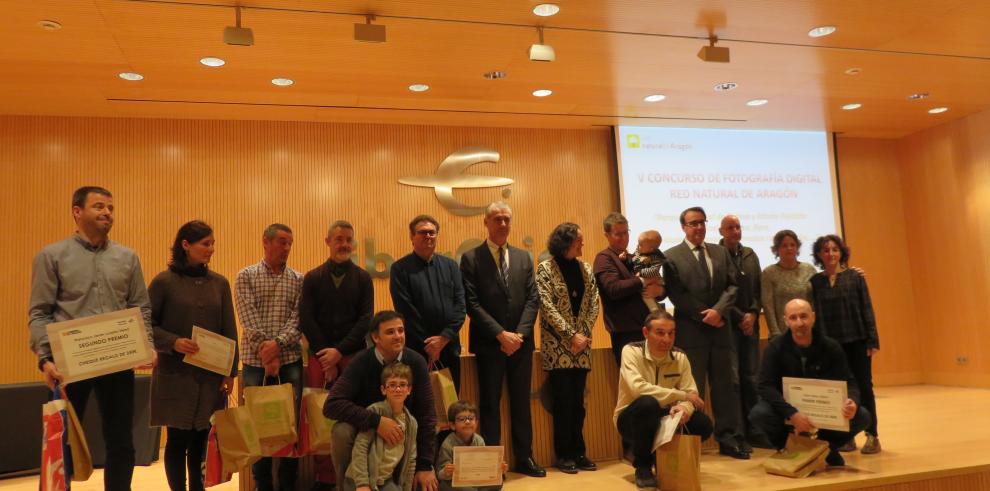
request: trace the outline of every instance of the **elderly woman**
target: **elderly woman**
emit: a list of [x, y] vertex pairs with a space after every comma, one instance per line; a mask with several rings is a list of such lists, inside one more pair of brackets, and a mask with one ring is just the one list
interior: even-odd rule
[[237, 334], [230, 287], [227, 278], [209, 270], [207, 266], [214, 252], [214, 237], [211, 227], [202, 221], [191, 221], [180, 227], [172, 246], [172, 259], [167, 270], [155, 276], [148, 290], [151, 301], [155, 348], [159, 353], [158, 364], [153, 373], [151, 401], [151, 426], [167, 426], [167, 440], [164, 456], [165, 472], [171, 491], [186, 490], [186, 468], [189, 468], [189, 491], [204, 490], [200, 468], [210, 425], [210, 417], [215, 410], [223, 408], [238, 368], [236, 353], [229, 373], [219, 374], [183, 362], [184, 356], [198, 353], [199, 347], [192, 337], [193, 325], [224, 336], [237, 343]]
[[[862, 405], [871, 413], [872, 421], [866, 430], [867, 440], [862, 449], [862, 453], [871, 454], [881, 452], [881, 446], [878, 438], [876, 405], [872, 377], [872, 356], [879, 351], [879, 341], [873, 307], [865, 279], [862, 275], [848, 267], [850, 251], [838, 235], [827, 235], [818, 238], [813, 245], [814, 261], [824, 270], [811, 278], [817, 323], [826, 335], [838, 341], [844, 349], [850, 368], [859, 388]], [[855, 451], [855, 442], [851, 440], [841, 451]]]
[[818, 271], [810, 264], [798, 261], [797, 257], [802, 243], [794, 231], [785, 229], [776, 233], [773, 239], [772, 251], [778, 259], [777, 263], [770, 265], [763, 270], [761, 277], [761, 298], [770, 338], [787, 331], [784, 321], [784, 306], [792, 299], [802, 299], [811, 303], [811, 278]]
[[552, 258], [538, 264], [536, 279], [540, 300], [541, 347], [544, 370], [548, 372], [547, 385], [551, 394], [556, 465], [562, 472], [573, 474], [579, 470], [593, 471], [597, 466], [585, 456], [585, 444], [582, 433], [585, 416], [584, 397], [587, 376], [591, 366], [591, 338], [592, 328], [598, 316], [599, 298], [591, 266], [577, 258], [582, 255], [583, 235], [577, 224], [567, 222], [557, 226], [549, 236], [547, 247]]

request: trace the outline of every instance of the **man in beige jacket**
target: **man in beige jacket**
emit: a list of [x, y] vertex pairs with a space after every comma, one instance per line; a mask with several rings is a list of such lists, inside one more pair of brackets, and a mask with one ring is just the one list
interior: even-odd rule
[[655, 461], [652, 450], [653, 441], [663, 416], [680, 414], [685, 433], [700, 436], [703, 440], [712, 434], [712, 421], [700, 410], [704, 407], [691, 372], [691, 367], [686, 354], [673, 346], [675, 337], [675, 322], [670, 314], [662, 310], [651, 313], [644, 322], [643, 332], [645, 340], [628, 344], [622, 350], [617, 404], [614, 414], [615, 423], [622, 438], [623, 447], [627, 456], [631, 452], [637, 486], [641, 488], [656, 488], [656, 478], [651, 466]]

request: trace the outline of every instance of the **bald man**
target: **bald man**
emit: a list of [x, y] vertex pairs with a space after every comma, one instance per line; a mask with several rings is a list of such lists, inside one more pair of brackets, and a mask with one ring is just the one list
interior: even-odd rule
[[818, 439], [829, 442], [829, 453], [825, 461], [832, 467], [844, 466], [845, 461], [837, 449], [868, 426], [871, 416], [867, 410], [859, 406], [859, 390], [848, 366], [844, 352], [839, 343], [814, 329], [815, 315], [810, 304], [803, 299], [794, 299], [786, 304], [784, 314], [789, 333], [784, 333], [772, 339], [764, 353], [760, 371], [758, 388], [761, 399], [749, 414], [750, 422], [766, 434], [775, 448], [784, 448], [789, 432], [808, 433], [815, 431], [815, 427], [806, 415], [784, 400], [782, 388], [782, 377], [792, 377], [842, 381], [847, 383], [847, 398], [843, 405], [842, 416], [849, 420], [850, 432], [818, 429]]

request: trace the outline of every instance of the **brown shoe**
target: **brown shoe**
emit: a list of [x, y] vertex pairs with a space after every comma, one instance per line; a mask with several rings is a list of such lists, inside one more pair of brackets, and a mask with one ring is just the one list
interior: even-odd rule
[[861, 450], [861, 454], [875, 454], [881, 452], [881, 445], [879, 440], [877, 436], [869, 434], [867, 434], [867, 439], [864, 445]]
[[852, 452], [856, 450], [857, 446], [855, 438], [851, 438], [843, 445], [837, 449], [841, 452]]

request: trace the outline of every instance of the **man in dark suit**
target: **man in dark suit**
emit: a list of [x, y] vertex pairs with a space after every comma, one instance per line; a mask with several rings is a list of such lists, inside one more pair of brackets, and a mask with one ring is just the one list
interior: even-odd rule
[[511, 227], [512, 212], [508, 205], [497, 201], [487, 207], [484, 223], [489, 235], [486, 242], [462, 255], [460, 266], [464, 287], [467, 312], [470, 318], [469, 331], [470, 349], [476, 355], [479, 380], [479, 402], [481, 434], [487, 445], [500, 445], [500, 402], [503, 378], [507, 381], [512, 425], [511, 429], [516, 471], [534, 477], [546, 477], [546, 471], [532, 460], [532, 430], [530, 410], [530, 396], [532, 360], [534, 349], [533, 328], [539, 306], [539, 300], [535, 284], [532, 257], [525, 251], [508, 245], [507, 240]]
[[705, 242], [707, 216], [701, 207], [692, 207], [681, 213], [680, 221], [686, 240], [664, 252], [668, 260], [664, 268], [664, 276], [668, 295], [675, 307], [675, 317], [678, 328], [677, 345], [687, 353], [700, 394], [704, 394], [706, 381], [711, 380], [711, 397], [715, 419], [715, 438], [719, 443], [720, 453], [739, 459], [748, 459], [752, 450], [743, 435], [742, 428], [739, 385], [733, 335], [729, 315], [734, 306], [736, 293], [736, 270], [726, 249], [718, 245]]

